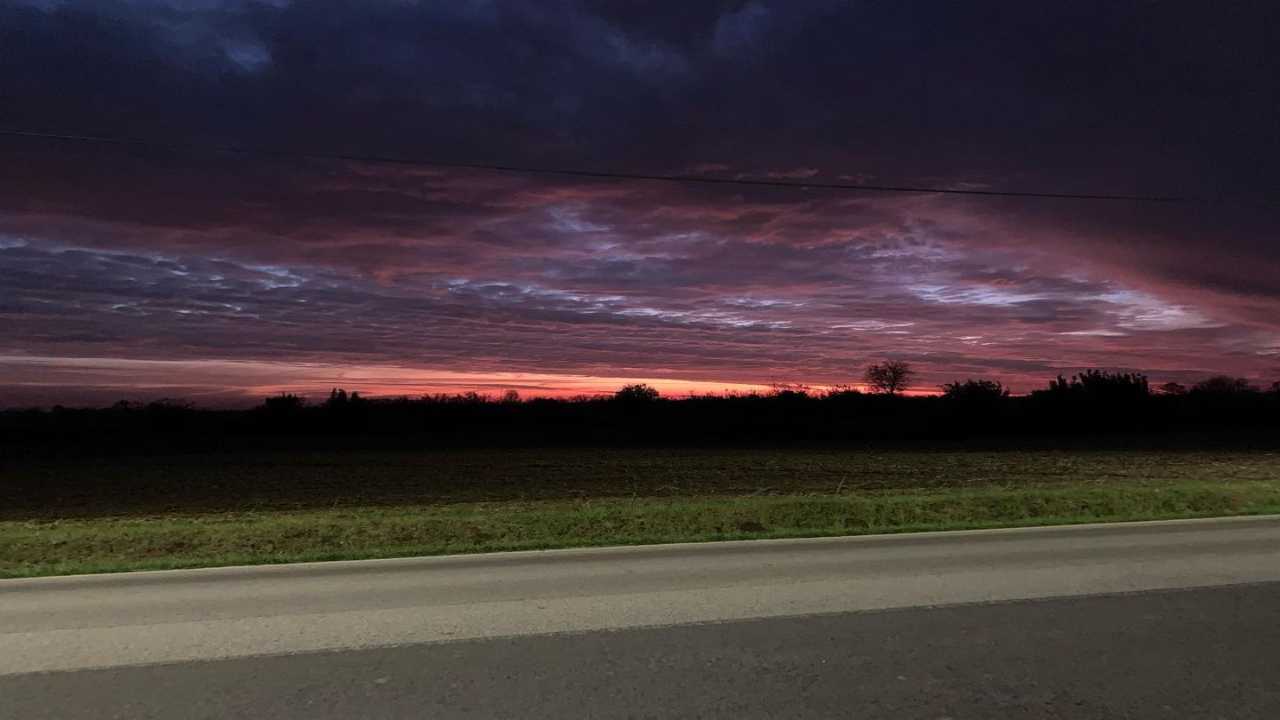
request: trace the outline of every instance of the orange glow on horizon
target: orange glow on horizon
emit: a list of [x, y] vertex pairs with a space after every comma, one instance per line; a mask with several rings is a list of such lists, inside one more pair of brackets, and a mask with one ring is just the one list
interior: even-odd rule
[[[337, 387], [369, 397], [420, 397], [424, 395], [475, 393], [495, 398], [512, 389], [524, 399], [609, 395], [625, 385], [640, 383], [650, 385], [667, 397], [732, 394], [769, 393], [777, 387], [803, 387], [817, 394], [837, 388], [831, 385], [785, 385], [678, 378], [617, 375], [562, 374], [505, 371], [471, 372], [387, 365], [218, 360], [160, 360], [117, 358], [84, 358], [0, 355], [0, 369], [9, 379], [5, 386], [31, 393], [63, 387], [94, 387], [102, 398], [134, 400], [164, 397], [188, 400], [201, 404], [246, 405], [283, 392], [320, 400]], [[938, 391], [911, 387], [904, 395], [934, 395]], [[849, 384], [853, 389], [868, 390], [860, 384]]]

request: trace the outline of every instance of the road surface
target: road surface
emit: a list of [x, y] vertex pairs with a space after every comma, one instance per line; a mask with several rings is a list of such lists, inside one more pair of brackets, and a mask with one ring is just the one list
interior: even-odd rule
[[1280, 717], [1280, 518], [1239, 519], [827, 539], [586, 550], [0, 581], [0, 717], [637, 717]]

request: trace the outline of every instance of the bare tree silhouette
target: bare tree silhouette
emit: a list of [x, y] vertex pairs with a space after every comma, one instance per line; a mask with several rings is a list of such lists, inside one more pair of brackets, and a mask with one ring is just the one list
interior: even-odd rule
[[870, 365], [866, 370], [864, 376], [865, 382], [878, 392], [893, 395], [905, 390], [910, 379], [915, 373], [913, 368], [905, 361], [888, 360], [884, 362]]

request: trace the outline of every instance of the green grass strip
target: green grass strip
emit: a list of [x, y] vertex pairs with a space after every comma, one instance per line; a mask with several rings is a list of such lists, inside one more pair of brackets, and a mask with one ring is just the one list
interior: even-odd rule
[[1280, 512], [1280, 479], [1135, 487], [1087, 485], [1064, 487], [742, 497], [624, 498], [379, 507], [60, 520], [0, 521], [0, 577], [18, 577], [77, 573], [592, 546], [761, 538], [802, 537], [1108, 521], [1143, 520]]

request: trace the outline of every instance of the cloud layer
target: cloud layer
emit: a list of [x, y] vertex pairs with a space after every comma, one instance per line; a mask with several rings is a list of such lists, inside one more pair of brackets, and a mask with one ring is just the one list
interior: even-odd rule
[[397, 165], [0, 140], [0, 351], [7, 372], [0, 403], [70, 401], [124, 391], [116, 363], [135, 362], [137, 392], [224, 398], [280, 387], [321, 387], [355, 379], [408, 392], [473, 387], [575, 392], [631, 377], [683, 382], [686, 389], [788, 382], [831, 384], [856, 380], [866, 362], [893, 356], [917, 363], [922, 387], [966, 376], [998, 376], [1025, 390], [1057, 372], [1087, 367], [1138, 369], [1179, 381], [1222, 370], [1261, 379], [1280, 374], [1280, 211], [1262, 202], [1276, 187], [1268, 172], [1280, 158], [1280, 71], [1260, 29], [1277, 10], [1262, 3], [1202, 18], [1197, 5], [1075, 4], [988, 16], [947, 3], [686, 3], [659, 10], [628, 3], [377, 3], [201, 2], [73, 3], [44, 0], [0, 8], [0, 44], [16, 56], [0, 70], [5, 126], [330, 152], [747, 178], [1231, 197], [1230, 204], [1142, 205], [578, 180]]

